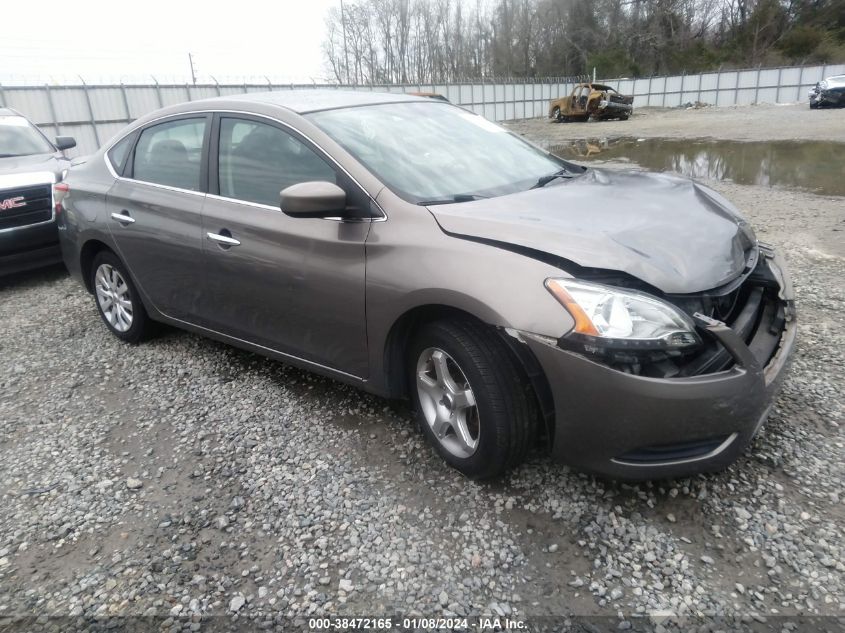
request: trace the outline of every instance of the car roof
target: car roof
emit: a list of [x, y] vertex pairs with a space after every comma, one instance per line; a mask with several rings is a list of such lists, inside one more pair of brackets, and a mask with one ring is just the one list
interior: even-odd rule
[[273, 109], [281, 109], [300, 115], [318, 111], [370, 105], [411, 102], [450, 105], [446, 102], [400, 93], [377, 92], [368, 90], [330, 89], [307, 89], [294, 88], [267, 92], [251, 92], [183, 102], [165, 107], [151, 112], [137, 119], [126, 129], [108, 143], [103, 146], [106, 150], [119, 138], [123, 137], [131, 130], [137, 129], [164, 117], [200, 111], [205, 112], [222, 111], [232, 109], [240, 111], [269, 114]]
[[216, 101], [235, 101], [251, 103], [276, 105], [293, 111], [300, 114], [322, 110], [380, 104], [431, 100], [409, 94], [399, 93], [377, 92], [366, 90], [328, 89], [293, 89], [269, 92], [241, 94], [203, 100], [204, 104], [210, 104]]

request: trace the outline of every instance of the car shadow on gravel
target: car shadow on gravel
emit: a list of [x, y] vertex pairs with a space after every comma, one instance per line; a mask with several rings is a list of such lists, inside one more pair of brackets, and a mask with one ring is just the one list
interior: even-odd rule
[[11, 274], [11, 275], [0, 276], [0, 293], [13, 290], [22, 290], [39, 286], [48, 283], [52, 283], [62, 279], [68, 277], [68, 272], [62, 263], [34, 270]]

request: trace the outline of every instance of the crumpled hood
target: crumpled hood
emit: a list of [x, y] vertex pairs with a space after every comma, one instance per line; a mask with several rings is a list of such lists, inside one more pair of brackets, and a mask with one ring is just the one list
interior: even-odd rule
[[644, 172], [591, 169], [582, 176], [566, 180], [556, 180], [542, 188], [490, 199], [428, 207], [443, 230], [454, 235], [507, 243], [540, 251], [566, 259], [580, 266], [625, 272], [667, 293], [693, 293], [715, 288], [733, 279], [745, 269], [749, 249], [757, 245], [753, 233], [737, 210], [719, 194], [693, 181], [670, 175]]

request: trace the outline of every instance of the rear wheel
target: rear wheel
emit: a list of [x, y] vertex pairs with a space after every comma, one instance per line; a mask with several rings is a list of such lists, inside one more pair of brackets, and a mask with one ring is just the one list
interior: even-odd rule
[[135, 287], [125, 267], [118, 257], [109, 251], [102, 251], [95, 256], [92, 268], [91, 286], [93, 290], [98, 311], [104, 323], [116, 337], [126, 342], [137, 343], [142, 339], [149, 329], [149, 320]]
[[471, 320], [448, 320], [428, 324], [419, 333], [411, 345], [409, 359], [410, 389], [422, 431], [447, 463], [469, 477], [481, 479], [495, 477], [522, 461], [535, 434], [536, 414], [533, 397], [507, 347], [496, 335], [484, 326]]

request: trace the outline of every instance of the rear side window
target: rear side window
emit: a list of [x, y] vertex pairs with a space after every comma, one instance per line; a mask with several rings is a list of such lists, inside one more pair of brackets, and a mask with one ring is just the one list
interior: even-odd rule
[[206, 122], [205, 118], [173, 120], [150, 127], [142, 131], [135, 149], [133, 169], [133, 179], [190, 190], [200, 190], [202, 151]]
[[126, 160], [134, 138], [134, 134], [131, 134], [116, 143], [108, 152], [108, 159], [117, 174], [122, 175]]
[[219, 159], [219, 182], [220, 196], [278, 207], [281, 190], [291, 185], [309, 181], [325, 181], [336, 183], [336, 171], [311, 149], [293, 136], [275, 126], [249, 120], [223, 117], [220, 124]]

